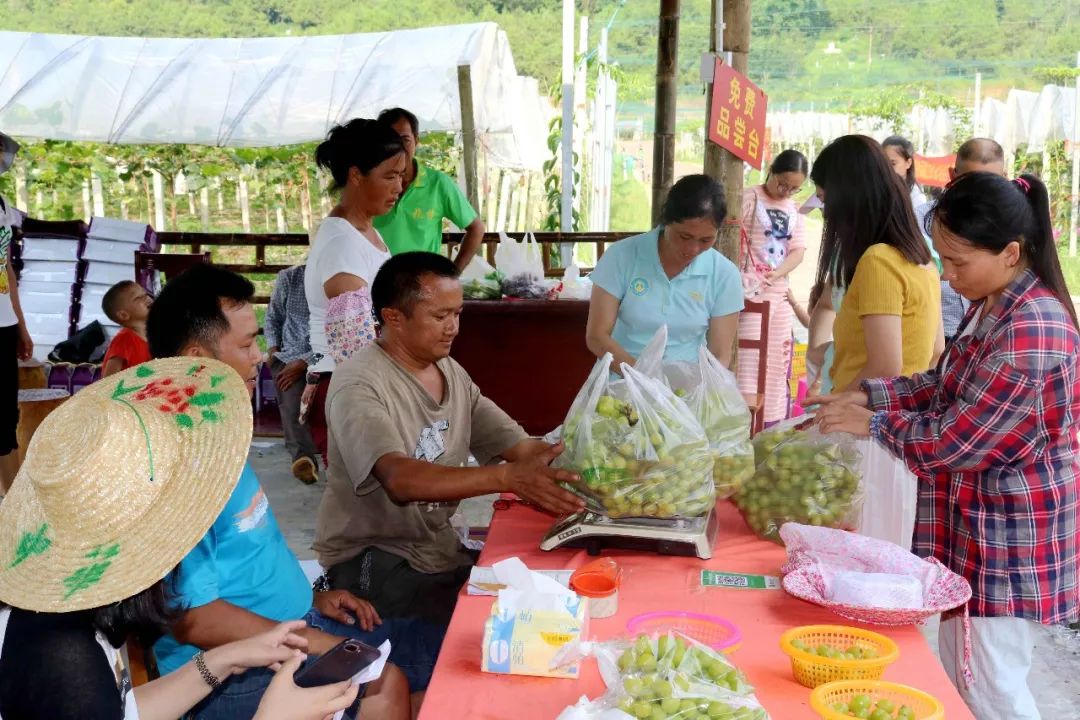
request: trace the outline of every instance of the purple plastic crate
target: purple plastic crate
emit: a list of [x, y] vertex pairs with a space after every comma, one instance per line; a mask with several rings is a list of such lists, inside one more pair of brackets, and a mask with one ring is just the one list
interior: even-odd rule
[[261, 410], [268, 405], [277, 405], [277, 399], [276, 386], [268, 363], [263, 363], [260, 367], [258, 379], [258, 401], [257, 410]]
[[59, 363], [52, 366], [49, 371], [48, 382], [49, 389], [60, 389], [71, 392], [71, 378], [74, 367], [70, 364], [66, 363]]
[[76, 366], [71, 374], [70, 391], [73, 396], [77, 392], [93, 383], [94, 379], [95, 366], [88, 363], [83, 363]]

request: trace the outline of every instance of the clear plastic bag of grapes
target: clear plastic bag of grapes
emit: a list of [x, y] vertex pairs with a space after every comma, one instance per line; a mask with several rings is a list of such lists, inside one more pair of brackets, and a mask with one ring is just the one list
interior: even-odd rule
[[760, 704], [745, 677], [725, 656], [690, 638], [675, 632], [670, 632], [602, 643], [584, 644], [583, 653], [594, 655], [608, 690], [604, 696], [588, 703], [581, 703], [560, 715], [560, 720], [597, 720], [615, 708], [630, 717], [652, 720], [697, 720], [701, 718], [735, 720], [768, 720], [769, 715]]
[[700, 516], [708, 513], [716, 502], [712, 476], [712, 460], [703, 431], [684, 402], [661, 382], [641, 374], [629, 366], [622, 365], [623, 380], [612, 380], [610, 372], [612, 357], [607, 353], [595, 367], [573, 403], [562, 429], [566, 450], [556, 461], [556, 466], [572, 470], [582, 479], [570, 488], [587, 499], [591, 509], [614, 518], [629, 517], [667, 518]]
[[737, 492], [733, 498], [752, 530], [761, 537], [779, 542], [779, 528], [786, 522], [854, 530], [859, 518], [864, 495], [860, 475], [861, 454], [854, 438], [846, 434], [822, 434], [815, 427], [805, 431], [790, 431], [773, 446], [760, 448], [765, 454], [758, 462], [754, 476]]
[[754, 452], [750, 437], [751, 414], [738, 387], [736, 377], [716, 359], [706, 346], [700, 346], [698, 363], [673, 362], [664, 364], [662, 369], [665, 380], [678, 396], [683, 398], [705, 432], [714, 461], [713, 477], [718, 499], [725, 499], [733, 495], [753, 474], [755, 469]]
[[779, 444], [799, 432], [795, 427], [807, 421], [806, 415], [781, 421], [772, 427], [755, 434], [752, 441], [756, 465], [761, 463], [772, 454]]

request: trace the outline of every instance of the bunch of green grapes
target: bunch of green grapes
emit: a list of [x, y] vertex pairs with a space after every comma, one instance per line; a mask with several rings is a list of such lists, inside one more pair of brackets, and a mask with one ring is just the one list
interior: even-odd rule
[[733, 497], [750, 526], [760, 536], [777, 541], [779, 528], [786, 522], [832, 527], [846, 527], [852, 522], [860, 500], [859, 479], [854, 470], [858, 463], [857, 452], [845, 449], [829, 442], [825, 438], [805, 439], [796, 436], [772, 446], [771, 451], [758, 463], [754, 476]]
[[649, 517], [658, 518], [697, 517], [708, 513], [715, 503], [715, 492], [712, 482], [712, 458], [704, 441], [688, 442], [679, 432], [683, 429], [678, 421], [662, 411], [642, 417], [631, 403], [604, 394], [599, 400], [588, 433], [582, 432], [582, 418], [576, 418], [567, 423], [565, 435], [566, 449], [559, 466], [574, 470], [581, 479], [569, 487], [590, 501], [592, 509], [612, 517]]
[[915, 720], [915, 712], [909, 705], [902, 705], [898, 707], [894, 702], [886, 698], [882, 698], [875, 703], [868, 695], [859, 694], [854, 696], [847, 702], [837, 702], [832, 705], [833, 710], [846, 716], [863, 720]]

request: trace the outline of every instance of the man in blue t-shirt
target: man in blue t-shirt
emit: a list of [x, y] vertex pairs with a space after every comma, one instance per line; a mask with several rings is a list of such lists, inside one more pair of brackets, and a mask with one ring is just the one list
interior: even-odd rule
[[[162, 674], [177, 669], [200, 651], [263, 632], [281, 621], [304, 618], [310, 626], [303, 631], [311, 656], [324, 653], [348, 636], [376, 646], [388, 638], [392, 642], [391, 661], [381, 678], [367, 687], [363, 701], [366, 717], [409, 717], [410, 693], [425, 690], [441, 643], [443, 629], [413, 620], [381, 619], [369, 603], [343, 590], [313, 592], [296, 558], [289, 549], [252, 468], [246, 466], [224, 510], [198, 545], [184, 558], [171, 578], [171, 590], [182, 613], [170, 632], [153, 647]], [[170, 281], [157, 298], [146, 327], [151, 351], [155, 357], [185, 356], [211, 357], [229, 364], [254, 390], [261, 353], [257, 345], [258, 324], [251, 300], [255, 288], [245, 278], [213, 265], [199, 265]], [[266, 670], [253, 670], [232, 678], [218, 678], [220, 685], [190, 715], [198, 720], [238, 720], [252, 718], [273, 674]]]

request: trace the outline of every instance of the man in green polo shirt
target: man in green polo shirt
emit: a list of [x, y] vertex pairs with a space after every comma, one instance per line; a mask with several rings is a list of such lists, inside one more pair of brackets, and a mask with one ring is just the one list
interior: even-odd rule
[[457, 226], [465, 230], [464, 239], [454, 261], [459, 271], [463, 270], [481, 246], [485, 226], [463, 192], [449, 176], [416, 160], [415, 155], [419, 133], [418, 120], [414, 114], [402, 108], [392, 108], [381, 112], [377, 120], [392, 127], [401, 137], [406, 150], [408, 162], [404, 182], [404, 190], [394, 208], [387, 214], [375, 218], [374, 225], [393, 255], [413, 251], [442, 252], [443, 219], [447, 218]]

